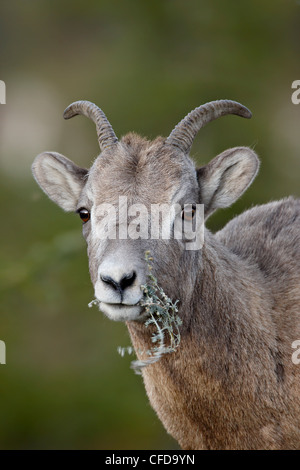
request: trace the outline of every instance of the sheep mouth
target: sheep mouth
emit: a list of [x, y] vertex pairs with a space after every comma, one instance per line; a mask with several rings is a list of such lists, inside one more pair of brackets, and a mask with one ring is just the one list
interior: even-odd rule
[[139, 301], [135, 304], [111, 303], [109, 303], [98, 301], [99, 310], [103, 312], [109, 319], [116, 321], [141, 321], [143, 317], [143, 308], [139, 305]]

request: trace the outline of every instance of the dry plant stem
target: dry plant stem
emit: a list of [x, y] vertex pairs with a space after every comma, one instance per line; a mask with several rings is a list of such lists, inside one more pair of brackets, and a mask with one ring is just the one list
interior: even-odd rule
[[[148, 277], [149, 281], [147, 285], [141, 286], [144, 296], [140, 303], [149, 315], [145, 323], [146, 328], [151, 324], [154, 325], [156, 332], [152, 334], [152, 342], [159, 344], [145, 352], [149, 357], [143, 360], [132, 361], [131, 366], [137, 374], [141, 374], [141, 369], [158, 361], [164, 354], [174, 352], [179, 345], [180, 341], [180, 334], [179, 327], [181, 324], [181, 320], [178, 315], [177, 300], [173, 303], [169, 297], [165, 293], [162, 288], [158, 286], [157, 280], [151, 272], [152, 268], [151, 263], [152, 259], [149, 251], [145, 251], [145, 258], [148, 268]], [[169, 339], [169, 345], [165, 344]]]

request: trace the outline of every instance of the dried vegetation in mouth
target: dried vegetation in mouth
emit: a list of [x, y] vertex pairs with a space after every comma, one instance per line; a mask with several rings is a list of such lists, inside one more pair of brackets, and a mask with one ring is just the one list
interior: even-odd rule
[[[147, 284], [141, 286], [144, 295], [139, 304], [140, 306], [144, 308], [147, 315], [144, 323], [146, 327], [153, 325], [155, 330], [152, 334], [151, 339], [153, 347], [146, 351], [139, 351], [140, 353], [149, 356], [145, 359], [132, 361], [131, 366], [137, 374], [141, 374], [141, 369], [156, 362], [165, 354], [175, 352], [180, 343], [180, 325], [183, 323], [178, 315], [178, 299], [173, 303], [172, 301], [158, 284], [156, 277], [152, 273], [152, 268], [151, 261], [153, 260], [149, 251], [145, 251], [145, 258], [148, 268], [148, 280]], [[132, 347], [123, 348], [119, 346], [118, 351], [123, 357], [126, 351], [130, 355], [133, 351]]]

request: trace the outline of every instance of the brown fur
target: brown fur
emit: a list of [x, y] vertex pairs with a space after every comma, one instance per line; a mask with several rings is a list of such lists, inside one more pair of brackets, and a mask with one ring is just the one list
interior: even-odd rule
[[[180, 313], [184, 321], [181, 345], [176, 353], [145, 369], [143, 373], [145, 385], [150, 401], [167, 429], [185, 449], [299, 449], [300, 405], [299, 389], [300, 374], [291, 360], [291, 343], [300, 335], [298, 318], [300, 301], [299, 277], [300, 253], [296, 248], [300, 240], [300, 200], [290, 199], [255, 208], [234, 219], [221, 231], [215, 235], [206, 233], [201, 262], [192, 297], [187, 304], [182, 300]], [[149, 342], [148, 333], [142, 326], [132, 322], [128, 325], [136, 350], [142, 349]], [[274, 255], [268, 253], [273, 236], [281, 224], [283, 234], [272, 248]], [[284, 233], [292, 229], [288, 224], [292, 213], [295, 217], [293, 230], [284, 246]], [[280, 211], [281, 219], [274, 219], [275, 227], [268, 231], [266, 221]], [[270, 274], [265, 274], [267, 265]], [[278, 277], [274, 280], [274, 269]], [[262, 267], [262, 259], [267, 263]], [[283, 263], [287, 268], [282, 271]]]

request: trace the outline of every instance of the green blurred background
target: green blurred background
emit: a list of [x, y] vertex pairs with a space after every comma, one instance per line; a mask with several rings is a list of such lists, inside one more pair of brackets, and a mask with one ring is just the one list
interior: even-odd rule
[[261, 158], [261, 171], [253, 185], [233, 208], [218, 213], [209, 220], [209, 228], [216, 230], [232, 217], [253, 204], [265, 202], [291, 194], [300, 195], [299, 117], [300, 107], [291, 103], [291, 83], [300, 77], [300, 2], [285, 0], [220, 1], [202, 0], [92, 0], [86, 1], [47, 0], [9, 1], [0, 3], [0, 79], [6, 82], [6, 105], [0, 105], [1, 238], [0, 281], [1, 308], [0, 315], [0, 339], [7, 343], [7, 364], [0, 367], [0, 449], [76, 449], [177, 449], [177, 444], [166, 433], [148, 402], [141, 379], [130, 368], [131, 358], [118, 356], [116, 347], [130, 345], [126, 325], [110, 322], [95, 308], [89, 309], [87, 305], [93, 296], [80, 220], [75, 214], [65, 214], [44, 196], [31, 177], [30, 166], [35, 156], [43, 150], [58, 150], [82, 166], [89, 166], [99, 151], [95, 129], [91, 121], [79, 117], [69, 122], [63, 121], [62, 114], [65, 107], [74, 100], [87, 99], [96, 102], [106, 113], [118, 136], [133, 130], [151, 138], [169, 133], [177, 122], [194, 107], [213, 99], [226, 98], [240, 101], [253, 111], [253, 119], [248, 121], [234, 117], [223, 118], [203, 129], [195, 141], [192, 152], [199, 165], [205, 163], [218, 153], [231, 146], [248, 145], [256, 149]]

